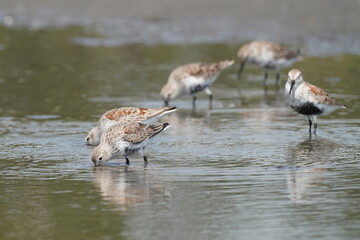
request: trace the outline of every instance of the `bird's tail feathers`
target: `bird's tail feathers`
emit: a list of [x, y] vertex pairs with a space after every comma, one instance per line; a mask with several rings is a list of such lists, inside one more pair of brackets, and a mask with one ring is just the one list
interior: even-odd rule
[[177, 110], [177, 107], [173, 106], [168, 106], [164, 108], [164, 113], [167, 113], [165, 114], [173, 112]]
[[154, 137], [155, 136], [159, 133], [168, 128], [171, 126], [169, 123], [161, 123], [163, 124], [158, 124], [148, 125], [148, 128], [151, 129], [151, 134], [150, 138]]

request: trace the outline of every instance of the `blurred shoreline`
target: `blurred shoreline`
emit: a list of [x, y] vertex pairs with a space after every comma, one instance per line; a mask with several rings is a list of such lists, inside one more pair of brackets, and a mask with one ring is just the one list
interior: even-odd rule
[[34, 30], [51, 27], [61, 27], [69, 25], [79, 25], [93, 30], [104, 37], [98, 38], [80, 38], [75, 40], [76, 43], [88, 46], [115, 46], [140, 43], [152, 45], [161, 44], [225, 43], [239, 43], [254, 39], [261, 39], [277, 41], [296, 47], [300, 46], [305, 49], [306, 55], [329, 55], [343, 53], [360, 55], [360, 1], [355, 0], [343, 1], [337, 1], [319, 0], [315, 2], [310, 0], [299, 1], [293, 0], [275, 0], [243, 1], [231, 0], [223, 1], [207, 0], [193, 1], [139, 0], [127, 1], [105, 0], [100, 2], [93, 0], [67, 0], [61, 1], [33, 0], [29, 1], [23, 0], [0, 0], [0, 22], [9, 27], [24, 26]]

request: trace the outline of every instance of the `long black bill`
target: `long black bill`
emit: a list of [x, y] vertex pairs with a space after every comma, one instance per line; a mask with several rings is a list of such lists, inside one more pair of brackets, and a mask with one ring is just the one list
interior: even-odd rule
[[289, 92], [289, 96], [295, 83], [295, 81], [291, 81], [291, 86]]

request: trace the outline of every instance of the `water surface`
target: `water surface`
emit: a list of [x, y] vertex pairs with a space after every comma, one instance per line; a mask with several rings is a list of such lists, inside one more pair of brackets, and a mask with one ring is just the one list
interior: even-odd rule
[[[126, 168], [123, 159], [111, 161], [107, 165], [95, 168], [90, 159], [91, 147], [84, 146], [84, 139], [88, 130], [92, 128], [100, 114], [114, 107], [131, 106], [162, 107], [158, 92], [173, 68], [184, 63], [201, 60], [210, 62], [235, 57], [239, 44], [222, 43], [166, 44], [87, 45], [82, 41], [99, 37], [98, 33], [89, 31], [81, 26], [70, 25], [65, 27], [31, 30], [27, 27], [0, 27], [0, 146], [0, 205], [0, 239], [252, 239], [337, 239], [358, 239], [360, 235], [360, 198], [359, 129], [360, 125], [359, 90], [360, 56], [346, 53], [323, 56], [311, 56], [294, 65], [302, 70], [305, 79], [323, 88], [339, 101], [349, 106], [347, 110], [341, 110], [319, 119], [318, 135], [309, 137], [307, 120], [293, 112], [284, 102], [281, 90], [276, 92], [272, 73], [269, 82], [269, 92], [265, 94], [262, 87], [262, 71], [247, 65], [240, 83], [236, 81], [237, 66], [233, 66], [222, 74], [212, 87], [215, 108], [209, 111], [207, 95], [199, 94], [196, 112], [191, 110], [191, 97], [184, 97], [173, 102], [180, 110], [162, 119], [173, 126], [161, 135], [147, 150], [149, 165], [145, 169], [141, 158], [135, 156], [130, 158], [132, 164]], [[281, 73], [282, 87], [285, 81], [286, 69]]]

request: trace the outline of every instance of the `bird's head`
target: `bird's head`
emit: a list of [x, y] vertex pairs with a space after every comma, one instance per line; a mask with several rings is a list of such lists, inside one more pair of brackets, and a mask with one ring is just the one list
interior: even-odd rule
[[111, 149], [107, 144], [101, 144], [95, 148], [92, 153], [92, 160], [95, 166], [97, 166], [101, 165], [101, 163], [108, 161], [113, 157]]
[[290, 85], [289, 95], [291, 92], [295, 85], [295, 87], [296, 87], [302, 83], [304, 81], [302, 75], [301, 71], [297, 69], [293, 69], [289, 71], [288, 75], [288, 79], [287, 81]]
[[94, 128], [90, 130], [86, 138], [85, 139], [86, 144], [89, 145], [98, 145], [100, 142], [100, 135], [97, 127], [94, 127]]
[[225, 59], [227, 60], [224, 60], [220, 62], [219, 63], [221, 69], [224, 69], [229, 67], [234, 64], [234, 60], [230, 59]]
[[166, 106], [170, 105], [169, 104], [169, 101], [174, 99], [180, 96], [180, 90], [177, 84], [172, 84], [168, 82], [168, 83], [165, 84], [161, 90], [160, 95]]

